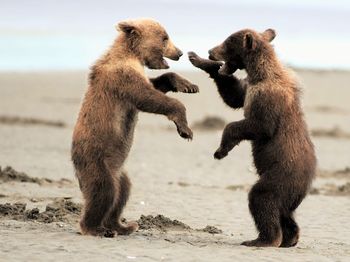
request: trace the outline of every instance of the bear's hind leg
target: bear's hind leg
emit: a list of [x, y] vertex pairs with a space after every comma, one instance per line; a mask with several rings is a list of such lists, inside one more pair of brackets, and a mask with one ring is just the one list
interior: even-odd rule
[[84, 211], [82, 218], [80, 222], [80, 226], [83, 234], [98, 236], [113, 237], [115, 233], [103, 227], [103, 221], [110, 210], [114, 206], [115, 198], [115, 190], [113, 182], [111, 175], [106, 168], [96, 168], [92, 174], [94, 177], [93, 181], [89, 181], [89, 182], [82, 180], [81, 186], [85, 200]]
[[114, 205], [105, 222], [105, 227], [117, 232], [120, 235], [128, 235], [132, 233], [138, 229], [138, 224], [135, 222], [131, 222], [123, 223], [120, 221], [120, 217], [128, 199], [130, 193], [131, 183], [126, 173], [122, 172], [121, 176], [119, 178], [115, 183], [119, 183], [119, 186], [116, 186], [117, 194], [117, 199]]
[[283, 239], [281, 244], [280, 247], [291, 247], [295, 246], [298, 242], [299, 238], [299, 228], [292, 214], [288, 215], [290, 216], [281, 216], [281, 225], [283, 233]]
[[279, 206], [276, 201], [275, 197], [271, 191], [268, 187], [263, 186], [263, 184], [257, 183], [252, 189], [249, 194], [249, 208], [251, 213], [253, 217], [257, 228], [259, 232], [259, 235], [257, 239], [243, 242], [242, 245], [248, 246], [267, 247], [279, 247], [282, 241], [282, 232], [280, 224], [280, 215]]

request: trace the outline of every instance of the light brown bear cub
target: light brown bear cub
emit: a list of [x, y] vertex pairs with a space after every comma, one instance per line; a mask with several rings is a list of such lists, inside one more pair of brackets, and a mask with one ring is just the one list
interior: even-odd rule
[[[220, 146], [213, 155], [217, 159], [222, 159], [243, 140], [249, 140], [252, 144], [252, 150], [255, 166], [260, 177], [249, 193], [249, 208], [259, 232], [257, 239], [241, 243], [247, 246], [260, 246], [289, 247], [297, 245], [299, 237], [299, 228], [294, 218], [294, 212], [306, 195], [310, 186], [315, 173], [316, 161], [313, 145], [310, 139], [300, 104], [298, 83], [279, 61], [270, 42], [275, 38], [275, 30], [269, 29], [261, 33], [249, 29], [245, 29], [232, 34], [223, 43], [209, 51], [210, 60], [201, 58], [192, 52], [188, 55], [193, 65], [209, 73], [216, 83], [219, 92], [225, 103], [233, 108], [244, 108], [244, 119], [230, 123], [224, 129]], [[248, 77], [244, 79], [238, 79], [232, 74], [237, 68], [246, 70]]]
[[165, 29], [157, 22], [150, 19], [138, 19], [118, 23], [117, 28], [120, 33], [112, 46], [104, 56], [92, 67], [89, 79], [89, 84], [74, 131], [71, 151], [72, 159], [81, 190], [85, 201], [84, 210], [80, 224], [82, 233], [86, 234], [113, 237], [115, 233], [120, 234], [129, 234], [139, 228], [136, 222], [121, 223], [120, 218], [123, 209], [128, 199], [131, 184], [126, 174], [123, 170], [123, 165], [128, 155], [132, 142], [138, 111], [165, 115], [174, 122], [181, 137], [192, 140], [192, 132], [187, 124], [185, 108], [178, 100], [165, 96], [167, 91], [193, 93], [198, 92], [198, 87], [174, 73], [166, 73], [156, 78], [150, 79], [145, 75], [144, 66], [153, 69], [165, 69], [169, 67], [163, 57], [175, 60], [180, 58], [182, 52], [172, 44]]

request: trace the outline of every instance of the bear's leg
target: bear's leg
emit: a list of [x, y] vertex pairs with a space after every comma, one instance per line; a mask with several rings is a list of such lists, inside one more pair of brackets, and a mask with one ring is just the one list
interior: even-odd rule
[[177, 92], [190, 93], [195, 93], [199, 92], [199, 90], [198, 86], [193, 84], [186, 79], [173, 72], [169, 72], [164, 74], [163, 74], [155, 78], [150, 78], [151, 83], [153, 84], [154, 88], [164, 93], [166, 93], [169, 91]]
[[124, 224], [120, 221], [120, 217], [128, 199], [130, 193], [131, 183], [126, 173], [123, 171], [120, 177], [116, 183], [119, 183], [118, 189], [119, 194], [115, 203], [105, 222], [105, 227], [113, 231], [117, 231], [118, 235], [126, 235], [130, 234], [138, 229], [138, 224], [135, 222], [128, 222]]
[[280, 215], [279, 206], [271, 189], [258, 182], [252, 189], [249, 194], [249, 208], [251, 213], [253, 217], [257, 228], [259, 232], [259, 235], [257, 239], [250, 241], [246, 241], [241, 244], [246, 246], [269, 247], [279, 247], [282, 241], [282, 232], [280, 224]]
[[299, 228], [293, 217], [293, 214], [288, 215], [290, 216], [281, 216], [281, 225], [283, 233], [283, 239], [281, 244], [280, 247], [292, 247], [296, 245], [298, 241], [299, 237]]
[[83, 195], [85, 199], [84, 212], [82, 218], [80, 222], [80, 226], [83, 234], [87, 234], [97, 236], [113, 237], [115, 233], [111, 231], [102, 226], [104, 220], [106, 216], [109, 212], [115, 201], [115, 189], [114, 185], [113, 180], [110, 173], [103, 163], [94, 167], [93, 170], [89, 170], [89, 173], [85, 174], [85, 180], [84, 175], [80, 178]]
[[234, 122], [227, 124], [224, 129], [221, 140], [220, 146], [216, 151], [214, 154], [214, 158], [217, 159], [221, 159], [227, 156], [230, 151], [240, 142], [237, 138], [239, 136], [235, 133], [237, 133], [236, 128], [238, 122]]

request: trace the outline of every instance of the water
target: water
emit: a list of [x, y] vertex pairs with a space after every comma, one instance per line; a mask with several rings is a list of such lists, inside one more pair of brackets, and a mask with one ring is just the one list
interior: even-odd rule
[[[115, 23], [126, 18], [141, 17], [153, 17], [158, 20], [165, 26], [176, 45], [186, 52], [192, 50], [207, 57], [207, 50], [220, 42], [232, 32], [248, 27], [262, 31], [270, 27], [276, 29], [278, 35], [274, 41], [275, 49], [284, 62], [297, 67], [350, 69], [350, 35], [348, 27], [350, 23], [350, 4], [345, 1], [297, 1], [278, 1], [274, 0], [264, 1], [251, 0], [245, 1], [212, 0], [194, 1], [173, 0], [123, 1], [102, 0], [98, 1], [75, 1], [33, 0], [25, 1], [14, 0], [0, 3], [0, 71], [61, 70], [85, 70], [107, 49], [117, 34], [114, 28]], [[184, 56], [179, 62], [169, 62], [173, 69], [188, 69], [192, 67]]]

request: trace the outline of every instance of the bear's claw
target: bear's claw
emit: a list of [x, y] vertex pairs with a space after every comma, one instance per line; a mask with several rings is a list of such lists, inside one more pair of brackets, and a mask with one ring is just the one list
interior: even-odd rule
[[187, 127], [177, 127], [177, 130], [180, 136], [185, 139], [192, 140], [193, 138], [193, 134], [191, 129]]
[[228, 154], [228, 152], [223, 150], [224, 149], [219, 148], [219, 150], [218, 148], [214, 154], [214, 158], [219, 160], [227, 156]]

